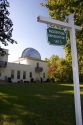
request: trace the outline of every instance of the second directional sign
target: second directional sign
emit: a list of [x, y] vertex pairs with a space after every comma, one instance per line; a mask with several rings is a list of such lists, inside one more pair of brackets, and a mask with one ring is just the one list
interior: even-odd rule
[[61, 29], [57, 29], [49, 27], [47, 30], [47, 35], [49, 44], [60, 45], [65, 45], [66, 43], [66, 35], [65, 31]]

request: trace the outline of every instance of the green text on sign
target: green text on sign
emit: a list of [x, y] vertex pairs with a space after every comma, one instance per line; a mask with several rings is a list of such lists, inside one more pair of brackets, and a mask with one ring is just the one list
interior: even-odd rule
[[65, 45], [66, 43], [66, 35], [65, 31], [61, 29], [57, 29], [49, 27], [47, 30], [47, 32], [48, 40], [49, 44], [60, 45]]

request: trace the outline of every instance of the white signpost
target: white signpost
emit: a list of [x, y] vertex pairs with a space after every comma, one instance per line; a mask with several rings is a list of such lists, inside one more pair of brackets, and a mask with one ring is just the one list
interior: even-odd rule
[[68, 23], [63, 22], [58, 20], [50, 19], [45, 17], [39, 16], [37, 17], [37, 21], [43, 23], [50, 24], [66, 28], [69, 30], [70, 30], [70, 40], [71, 48], [72, 62], [73, 76], [74, 88], [74, 92], [75, 106], [76, 123], [76, 125], [82, 125], [82, 118], [81, 107], [80, 92], [79, 79], [78, 64], [77, 55], [76, 40], [75, 30], [79, 30], [78, 31], [82, 29], [78, 26], [74, 25], [74, 15], [72, 14], [71, 13], [68, 17]]

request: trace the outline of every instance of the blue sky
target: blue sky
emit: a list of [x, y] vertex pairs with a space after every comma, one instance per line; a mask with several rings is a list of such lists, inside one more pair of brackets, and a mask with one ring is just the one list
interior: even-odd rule
[[58, 55], [61, 57], [65, 56], [64, 55], [63, 47], [59, 46], [53, 46], [48, 44], [46, 32], [47, 26], [48, 25], [37, 22], [37, 16], [40, 16], [38, 15], [49, 17], [47, 8], [41, 7], [40, 3], [44, 1], [45, 0], [8, 0], [10, 4], [9, 13], [10, 11], [10, 18], [11, 18], [14, 25], [13, 26], [13, 39], [14, 39], [19, 43], [17, 44], [10, 44], [6, 47], [4, 47], [2, 44], [1, 46], [8, 49], [9, 49], [9, 61], [13, 61], [17, 59], [21, 56], [22, 52], [25, 48], [31, 47], [37, 50], [38, 50], [41, 55], [42, 59], [46, 58], [50, 58], [53, 54]]

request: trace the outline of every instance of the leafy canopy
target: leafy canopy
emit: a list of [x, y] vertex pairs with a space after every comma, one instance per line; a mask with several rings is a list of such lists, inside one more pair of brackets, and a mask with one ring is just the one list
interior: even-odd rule
[[57, 57], [59, 56], [53, 55], [47, 60], [48, 64], [48, 76], [50, 79], [54, 79], [54, 81], [57, 81], [66, 82], [64, 81], [68, 82], [72, 81], [72, 75], [71, 71], [72, 73], [71, 69], [72, 70], [68, 62], [64, 59], [62, 58]]
[[67, 16], [71, 13], [75, 14], [74, 15], [75, 20], [75, 24], [76, 24], [82, 27], [82, 29], [79, 33], [78, 31], [77, 38], [81, 40], [79, 41], [83, 41], [83, 0], [47, 0], [47, 3], [42, 5], [45, 5], [48, 9], [49, 14], [52, 18], [61, 20], [65, 20], [65, 16]]
[[[83, 81], [83, 0], [45, 0], [48, 2], [44, 4], [45, 3], [41, 4], [48, 8], [49, 15], [54, 19], [65, 21], [67, 21], [66, 18], [69, 14], [73, 13], [74, 15], [74, 19], [75, 25], [77, 25], [81, 26], [82, 30], [80, 32], [76, 32], [77, 47], [78, 55], [79, 67], [79, 71], [80, 79], [82, 79]], [[65, 49], [66, 61], [67, 62], [69, 66], [68, 66], [65, 68], [70, 67], [71, 70], [71, 53], [70, 44], [69, 36], [68, 34], [67, 42], [66, 46], [63, 48]], [[69, 71], [68, 69], [68, 73], [72, 70]]]
[[7, 44], [8, 46], [8, 42], [13, 44], [14, 43], [18, 43], [16, 41], [12, 39], [12, 35], [13, 27], [12, 29], [13, 24], [11, 19], [9, 18], [9, 14], [10, 14], [7, 8], [9, 7], [9, 2], [6, 0], [0, 0], [0, 42], [6, 46]]

